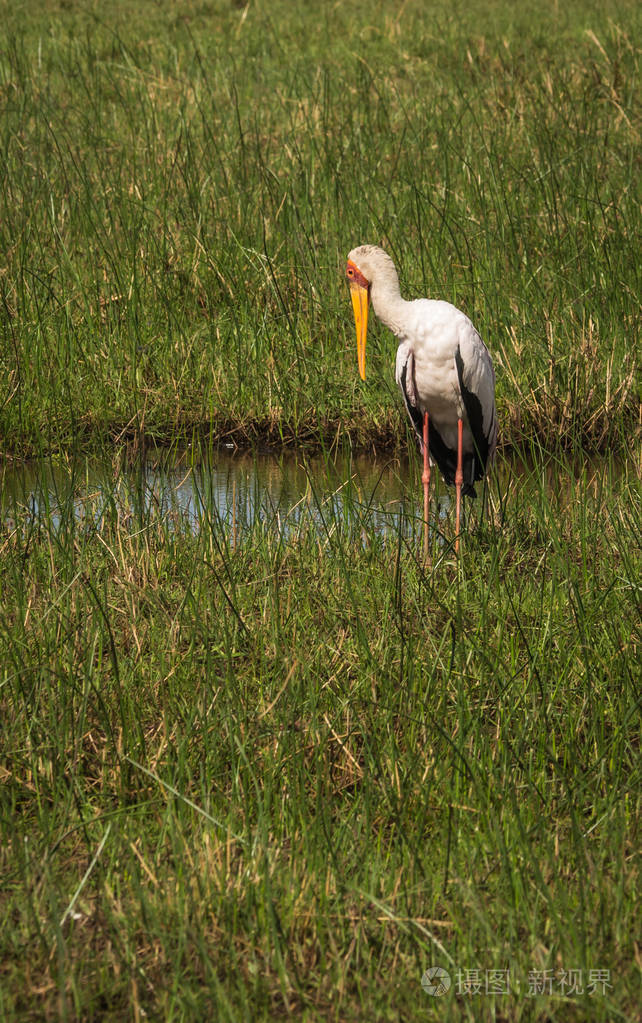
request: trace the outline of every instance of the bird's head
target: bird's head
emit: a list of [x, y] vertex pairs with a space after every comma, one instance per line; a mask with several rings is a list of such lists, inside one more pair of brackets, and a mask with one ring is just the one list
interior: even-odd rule
[[[398, 279], [395, 267], [389, 256], [377, 246], [364, 245], [352, 250], [347, 256], [346, 275], [350, 289], [356, 328], [359, 375], [365, 381], [365, 356], [369, 302], [373, 288], [381, 290], [391, 286], [398, 292]], [[377, 307], [375, 298], [375, 312]]]

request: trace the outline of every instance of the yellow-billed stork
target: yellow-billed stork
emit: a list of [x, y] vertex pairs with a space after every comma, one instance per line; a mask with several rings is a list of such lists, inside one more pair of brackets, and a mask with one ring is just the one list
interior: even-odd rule
[[435, 461], [447, 483], [456, 486], [456, 552], [459, 548], [461, 494], [476, 496], [474, 483], [483, 478], [494, 455], [497, 439], [497, 423], [495, 403], [495, 374], [490, 354], [476, 329], [464, 313], [446, 301], [425, 299], [406, 301], [401, 296], [397, 271], [391, 258], [380, 247], [364, 245], [349, 252], [346, 270], [355, 317], [359, 374], [365, 381], [365, 355], [369, 301], [379, 319], [399, 340], [395, 375], [409, 415], [418, 436], [424, 459], [424, 549], [428, 554], [428, 528], [430, 465]]

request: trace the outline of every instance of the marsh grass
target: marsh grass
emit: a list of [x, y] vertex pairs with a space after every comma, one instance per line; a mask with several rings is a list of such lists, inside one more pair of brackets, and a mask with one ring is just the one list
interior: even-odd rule
[[[312, 495], [289, 533], [262, 511], [238, 521], [236, 538], [202, 486], [199, 524], [124, 490], [122, 475], [104, 479], [99, 508], [78, 515], [78, 491], [30, 511], [15, 507], [1, 548], [0, 701], [3, 730], [0, 797], [2, 1014], [5, 1019], [211, 1018], [479, 1019], [481, 999], [451, 993], [435, 1005], [420, 988], [421, 975], [433, 962], [454, 970], [510, 969], [512, 994], [482, 999], [485, 1019], [634, 1020], [637, 1009], [637, 975], [634, 962], [639, 804], [639, 484], [633, 469], [602, 463], [573, 476], [565, 465], [541, 456], [529, 473], [501, 472], [491, 491], [492, 514], [466, 532], [459, 569], [446, 546], [427, 570], [416, 557], [421, 545], [401, 528], [375, 532], [367, 503], [344, 487], [340, 504]], [[529, 970], [609, 969], [607, 994], [528, 997]]]
[[189, 437], [193, 430], [238, 442], [323, 443], [348, 436], [356, 447], [398, 445], [400, 406], [391, 383], [395, 341], [381, 329], [372, 330], [367, 387], [356, 378], [353, 330], [342, 275], [346, 251], [363, 240], [383, 243], [397, 261], [405, 294], [441, 296], [463, 307], [477, 324], [496, 358], [503, 444], [627, 451], [640, 420], [636, 373], [639, 338], [639, 10], [634, 3], [545, 5], [520, 11], [510, 4], [379, 4], [358, 19], [344, 6], [274, 2], [243, 6], [186, 2], [174, 11], [112, 1], [96, 9], [52, 2], [5, 9], [0, 66], [0, 140], [4, 170], [0, 187], [2, 444], [15, 453], [88, 446], [110, 439]]

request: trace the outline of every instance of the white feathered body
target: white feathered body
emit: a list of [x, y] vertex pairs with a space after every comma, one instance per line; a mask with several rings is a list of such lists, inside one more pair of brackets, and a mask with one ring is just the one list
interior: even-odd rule
[[[484, 432], [488, 436], [495, 421], [494, 404], [494, 373], [489, 353], [480, 336], [467, 316], [450, 303], [438, 300], [421, 299], [406, 303], [408, 315], [405, 323], [397, 334], [400, 342], [396, 359], [396, 381], [401, 387], [401, 372], [410, 357], [413, 362], [413, 372], [408, 374], [410, 398], [421, 413], [428, 412], [430, 421], [438, 428], [445, 443], [455, 451], [457, 447], [457, 422], [460, 417], [463, 421], [463, 453], [474, 451], [474, 443], [463, 399], [455, 357], [457, 350], [461, 353], [466, 386], [478, 396], [482, 409]], [[497, 438], [495, 425], [493, 447]]]

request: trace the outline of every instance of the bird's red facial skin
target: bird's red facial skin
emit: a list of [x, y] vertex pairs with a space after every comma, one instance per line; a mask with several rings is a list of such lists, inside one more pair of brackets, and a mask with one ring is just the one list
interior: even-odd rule
[[346, 276], [349, 282], [350, 283], [354, 282], [368, 291], [370, 284], [355, 264], [349, 260], [346, 267]]

